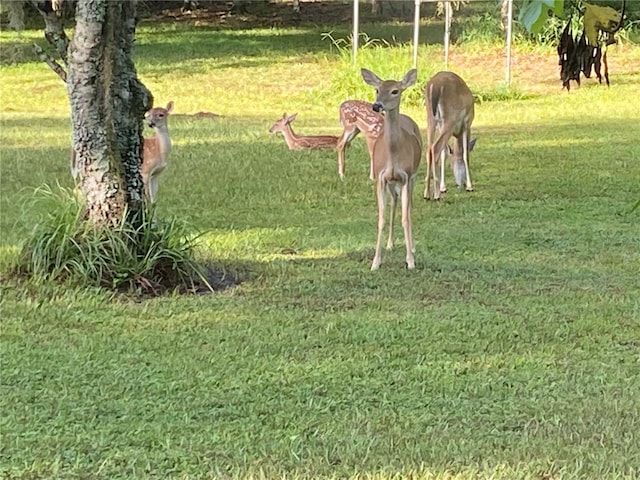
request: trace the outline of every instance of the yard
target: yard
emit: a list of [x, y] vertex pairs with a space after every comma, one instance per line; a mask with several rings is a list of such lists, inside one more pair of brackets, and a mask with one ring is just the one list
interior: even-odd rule
[[[555, 48], [519, 42], [514, 47], [513, 87], [504, 87], [504, 54], [501, 42], [468, 41], [452, 47], [449, 67], [465, 78], [477, 97], [471, 170], [475, 192], [457, 191], [448, 170], [449, 190], [441, 202], [421, 200], [422, 179], [416, 184], [413, 217], [417, 270], [405, 270], [401, 228], [396, 227], [396, 249], [384, 253], [380, 270], [369, 271], [375, 243], [377, 212], [364, 140], [356, 139], [348, 151], [346, 177], [340, 181], [334, 151], [291, 151], [267, 130], [283, 112], [299, 114], [293, 128], [297, 133], [339, 135], [338, 106], [347, 98], [373, 99], [373, 89], [363, 84], [358, 69], [365, 66], [385, 78], [400, 78], [411, 66], [411, 24], [402, 21], [362, 25], [370, 41], [360, 52], [358, 67], [351, 67], [346, 43], [350, 24], [264, 25], [249, 29], [198, 18], [177, 21], [166, 16], [140, 22], [136, 68], [159, 105], [176, 102], [169, 124], [174, 147], [168, 169], [160, 176], [159, 217], [181, 219], [200, 236], [198, 254], [239, 283], [209, 295], [165, 295], [151, 299], [109, 294], [101, 290], [19, 281], [3, 273], [1, 288], [0, 477], [8, 479], [60, 478], [415, 479], [632, 480], [640, 475], [640, 210], [631, 210], [640, 197], [640, 47], [627, 43], [609, 47], [610, 89], [591, 78], [562, 92]], [[44, 186], [69, 188], [69, 103], [63, 83], [29, 51], [40, 30], [0, 33], [0, 174], [0, 264], [5, 272], [32, 228], [55, 208], [55, 200], [38, 192]], [[442, 65], [441, 24], [424, 19], [419, 57], [419, 85], [406, 92], [401, 110], [426, 127], [421, 87]]]

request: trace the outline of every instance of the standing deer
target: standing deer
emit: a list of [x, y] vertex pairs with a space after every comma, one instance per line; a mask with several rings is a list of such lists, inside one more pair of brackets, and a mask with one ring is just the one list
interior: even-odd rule
[[402, 217], [406, 250], [406, 265], [409, 270], [415, 268], [411, 213], [413, 188], [422, 153], [422, 142], [419, 128], [415, 122], [407, 116], [400, 115], [399, 110], [402, 92], [417, 82], [417, 69], [410, 70], [401, 81], [383, 80], [367, 69], [362, 69], [361, 73], [365, 83], [376, 88], [376, 100], [372, 107], [377, 112], [384, 112], [383, 132], [375, 142], [373, 148], [373, 171], [377, 181], [376, 190], [378, 209], [378, 229], [376, 249], [371, 269], [376, 270], [380, 267], [382, 240], [385, 220], [386, 192], [390, 193], [391, 205], [387, 250], [393, 247], [393, 225], [398, 195], [401, 199]]
[[[456, 139], [452, 152], [452, 161], [456, 183], [460, 186], [464, 183], [467, 191], [473, 191], [469, 169], [469, 153], [475, 144], [475, 140], [470, 140], [470, 130], [474, 117], [474, 99], [472, 93], [462, 78], [451, 72], [439, 72], [428, 81], [424, 91], [427, 114], [427, 150], [426, 154], [427, 168], [425, 183], [424, 198], [429, 200], [430, 192], [430, 175], [433, 175], [434, 189], [434, 199], [438, 200], [446, 189], [444, 178], [445, 157], [449, 140], [452, 135]], [[436, 172], [436, 164], [439, 159], [440, 165], [440, 175], [439, 180]]]
[[339, 137], [337, 145], [338, 157], [338, 171], [340, 178], [344, 178], [344, 161], [345, 151], [355, 137], [361, 132], [364, 134], [370, 159], [370, 179], [374, 181], [373, 164], [373, 147], [376, 140], [382, 132], [384, 119], [382, 115], [374, 111], [371, 103], [358, 100], [347, 100], [340, 105], [340, 122], [343, 128], [343, 134]]
[[[168, 157], [171, 150], [171, 140], [169, 134], [167, 120], [169, 115], [173, 109], [174, 102], [170, 101], [165, 108], [159, 107], [149, 110], [145, 115], [149, 127], [153, 128], [155, 132], [155, 137], [144, 139], [142, 164], [141, 165], [141, 173], [144, 186], [144, 191], [146, 199], [151, 203], [155, 203], [158, 189], [158, 176], [167, 166]], [[70, 156], [71, 170], [71, 174], [76, 184], [80, 181], [80, 170], [77, 164], [77, 156], [75, 151], [72, 147]]]
[[272, 126], [269, 131], [273, 133], [281, 132], [289, 149], [291, 150], [312, 149], [322, 149], [335, 148], [339, 138], [335, 136], [299, 136], [294, 133], [291, 127], [291, 123], [296, 119], [297, 114], [288, 115], [284, 113], [281, 119], [277, 120]]
[[165, 108], [159, 107], [154, 108], [148, 111], [145, 116], [149, 127], [155, 131], [155, 138], [144, 138], [143, 160], [142, 158], [141, 172], [145, 191], [145, 195], [148, 201], [153, 204], [156, 200], [158, 188], [158, 177], [167, 166], [167, 162], [172, 146], [168, 128], [168, 118], [173, 109], [174, 104], [171, 100]]

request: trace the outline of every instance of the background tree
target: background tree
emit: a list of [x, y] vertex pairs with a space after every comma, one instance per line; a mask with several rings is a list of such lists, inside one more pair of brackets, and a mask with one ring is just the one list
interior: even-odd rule
[[152, 106], [152, 95], [138, 78], [132, 58], [136, 23], [136, 0], [77, 0], [75, 8], [75, 26], [73, 38], [69, 40], [65, 32], [63, 22], [63, 4], [61, 0], [31, 1], [45, 19], [45, 38], [54, 48], [64, 66], [36, 46], [36, 51], [66, 82], [70, 102], [73, 133], [73, 147], [80, 176], [80, 189], [86, 201], [86, 219], [95, 226], [115, 226], [121, 222], [126, 211], [131, 222], [144, 206], [142, 181], [140, 173], [141, 151], [144, 113]]
[[[30, 1], [45, 19], [45, 37], [55, 52], [52, 56], [36, 44], [35, 51], [66, 83], [71, 109], [73, 163], [79, 174], [79, 188], [83, 203], [71, 202], [63, 195], [61, 206], [50, 211], [47, 219], [39, 223], [24, 244], [16, 266], [17, 273], [34, 277], [77, 281], [84, 285], [96, 285], [110, 289], [158, 294], [168, 290], [190, 292], [213, 289], [205, 275], [219, 275], [199, 262], [195, 255], [196, 235], [186, 235], [186, 226], [174, 220], [163, 222], [154, 220], [153, 209], [145, 208], [141, 167], [144, 113], [152, 107], [152, 95], [138, 78], [132, 58], [136, 26], [136, 0], [58, 0]], [[65, 12], [73, 6], [68, 16], [76, 20], [73, 37], [70, 41], [64, 30]]]

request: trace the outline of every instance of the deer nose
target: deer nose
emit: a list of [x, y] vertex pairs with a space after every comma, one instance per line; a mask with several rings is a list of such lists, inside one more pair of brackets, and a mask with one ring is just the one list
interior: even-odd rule
[[379, 102], [375, 102], [372, 106], [372, 107], [374, 111], [379, 113], [383, 111], [384, 109], [383, 105]]
[[150, 128], [154, 128], [155, 126], [155, 122], [150, 121], [149, 120], [148, 125]]

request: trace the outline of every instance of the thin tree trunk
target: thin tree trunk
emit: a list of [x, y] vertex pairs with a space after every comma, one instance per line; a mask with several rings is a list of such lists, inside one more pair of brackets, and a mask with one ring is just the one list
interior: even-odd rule
[[80, 173], [82, 191], [86, 200], [87, 220], [97, 227], [107, 227], [117, 225], [126, 213], [136, 215], [143, 207], [143, 187], [140, 170], [143, 121], [144, 113], [152, 106], [152, 95], [139, 80], [131, 57], [135, 32], [135, 0], [78, 0], [76, 12], [76, 28], [69, 50], [67, 87], [70, 101], [74, 148]]

